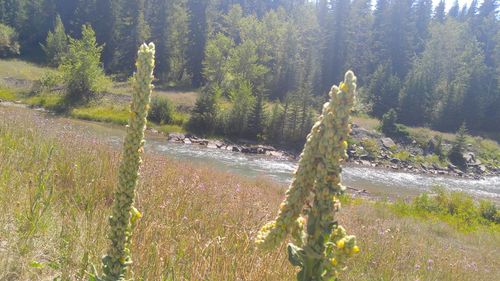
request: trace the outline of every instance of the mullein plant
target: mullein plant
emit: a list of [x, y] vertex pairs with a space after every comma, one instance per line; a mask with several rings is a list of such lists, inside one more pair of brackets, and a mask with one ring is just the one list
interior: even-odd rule
[[153, 88], [152, 84], [155, 55], [155, 47], [152, 42], [148, 45], [144, 44], [139, 48], [137, 61], [136, 64], [137, 70], [132, 79], [133, 93], [127, 132], [124, 142], [123, 154], [119, 169], [119, 179], [118, 186], [115, 192], [112, 213], [109, 219], [110, 228], [108, 236], [110, 243], [107, 253], [102, 259], [103, 267], [103, 277], [93, 279], [105, 280], [125, 280], [127, 268], [131, 263], [130, 249], [132, 232], [141, 214], [133, 205], [139, 174], [139, 169], [141, 162], [141, 153], [143, 153], [144, 139], [144, 133], [146, 125], [151, 93]]
[[345, 187], [341, 185], [341, 162], [346, 159], [347, 139], [351, 129], [349, 119], [354, 101], [356, 89], [356, 77], [352, 71], [348, 71], [343, 82], [338, 86], [333, 86], [329, 94], [331, 100], [323, 106], [323, 110], [318, 122], [314, 125], [308, 137], [292, 182], [286, 193], [286, 197], [280, 208], [277, 218], [263, 226], [257, 235], [256, 242], [260, 248], [269, 250], [279, 245], [289, 234], [295, 244], [288, 244], [288, 252], [290, 264], [300, 267], [301, 271], [297, 275], [297, 280], [304, 281], [336, 280], [339, 271], [344, 270], [346, 258], [358, 252], [359, 248], [356, 244], [356, 238], [347, 234], [344, 228], [337, 224], [334, 216], [340, 209], [339, 196], [345, 191]]

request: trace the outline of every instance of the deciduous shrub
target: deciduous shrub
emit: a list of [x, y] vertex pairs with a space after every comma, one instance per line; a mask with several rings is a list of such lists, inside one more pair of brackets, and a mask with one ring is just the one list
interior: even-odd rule
[[153, 97], [151, 101], [151, 105], [149, 110], [148, 119], [153, 122], [160, 124], [170, 124], [173, 120], [173, 116], [175, 109], [173, 105], [167, 98], [163, 97]]
[[82, 38], [78, 40], [70, 38], [69, 52], [64, 58], [59, 68], [63, 79], [66, 103], [70, 105], [76, 103], [87, 102], [91, 99], [96, 97], [97, 94], [105, 90], [109, 82], [105, 75], [100, 63], [100, 58], [103, 47], [97, 45], [94, 30], [88, 25], [82, 25]]

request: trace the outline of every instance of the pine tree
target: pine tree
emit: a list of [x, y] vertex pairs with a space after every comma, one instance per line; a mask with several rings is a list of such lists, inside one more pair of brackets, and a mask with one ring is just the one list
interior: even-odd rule
[[447, 16], [452, 18], [457, 19], [459, 16], [460, 6], [458, 0], [455, 0], [454, 4], [453, 5], [448, 12]]
[[360, 77], [358, 82], [361, 83], [365, 82], [371, 71], [371, 66], [370, 64], [373, 60], [373, 51], [370, 43], [372, 31], [373, 19], [371, 11], [371, 0], [354, 0], [351, 5], [350, 13], [348, 17], [349, 24], [348, 25], [348, 33], [346, 45], [347, 45], [346, 60], [346, 68], [355, 71]]
[[466, 139], [467, 129], [465, 123], [462, 123], [456, 134], [454, 143], [448, 155], [448, 157], [452, 163], [456, 165], [462, 169], [465, 169], [467, 164], [465, 159], [463, 155], [465, 151], [466, 145]]
[[257, 94], [255, 100], [252, 110], [249, 117], [248, 126], [248, 134], [250, 138], [261, 140], [264, 132], [266, 120], [266, 108], [264, 99], [263, 94]]
[[133, 62], [135, 61], [136, 51], [140, 44], [144, 43], [150, 37], [150, 31], [144, 17], [144, 0], [136, 0], [130, 1], [122, 0], [118, 0], [115, 13], [115, 28], [112, 43], [114, 48], [113, 59], [111, 63], [111, 69], [126, 75], [130, 75], [133, 70]]
[[343, 75], [346, 62], [345, 59], [347, 50], [348, 28], [348, 19], [350, 7], [350, 0], [334, 0], [331, 4], [331, 9], [328, 13], [327, 24], [323, 31], [325, 34], [326, 39], [324, 51], [322, 56], [325, 62], [323, 65], [322, 73], [323, 77], [322, 80], [323, 90], [326, 90], [331, 85], [341, 80]]
[[188, 0], [187, 5], [190, 16], [189, 25], [189, 46], [187, 52], [188, 60], [187, 69], [192, 78], [192, 86], [198, 87], [202, 84], [203, 80], [202, 74], [204, 54], [204, 49], [207, 39], [207, 24], [206, 13], [207, 3], [203, 0]]
[[53, 32], [49, 31], [46, 41], [45, 45], [41, 45], [46, 55], [46, 58], [49, 64], [53, 66], [58, 66], [62, 61], [68, 50], [68, 38], [65, 32], [65, 28], [59, 15], [57, 15], [55, 23]]
[[444, 0], [440, 0], [434, 11], [433, 20], [437, 22], [442, 23], [444, 22], [446, 17], [445, 10], [446, 9]]
[[166, 21], [168, 33], [166, 41], [166, 49], [168, 60], [168, 70], [166, 74], [166, 80], [182, 84], [184, 80], [189, 78], [187, 74], [187, 62], [188, 60], [186, 51], [187, 51], [189, 44], [189, 15], [187, 9], [187, 0], [172, 0], [167, 7], [167, 17]]

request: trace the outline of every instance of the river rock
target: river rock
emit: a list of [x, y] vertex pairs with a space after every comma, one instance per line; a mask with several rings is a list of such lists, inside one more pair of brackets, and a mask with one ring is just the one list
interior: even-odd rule
[[182, 141], [187, 137], [183, 134], [179, 133], [169, 133], [167, 138], [169, 139], [167, 140]]
[[472, 152], [467, 152], [463, 154], [464, 160], [465, 158], [466, 163], [473, 163], [477, 162], [475, 160], [475, 154]]
[[233, 146], [232, 149], [233, 152], [240, 152], [241, 151], [239, 147], [235, 146]]
[[216, 143], [217, 142], [209, 141], [206, 146], [208, 147], [206, 148], [209, 148], [214, 149], [219, 148]]
[[392, 148], [390, 147], [396, 146], [395, 142], [390, 138], [386, 137], [388, 138], [382, 138], [381, 141], [382, 145], [387, 149]]
[[487, 170], [486, 166], [484, 165], [478, 165], [478, 169], [480, 173], [485, 173]]
[[392, 158], [391, 157], [390, 162], [396, 164], [400, 163], [400, 160], [396, 158]]
[[181, 141], [185, 144], [192, 144], [192, 143], [191, 139], [187, 138], [186, 138]]

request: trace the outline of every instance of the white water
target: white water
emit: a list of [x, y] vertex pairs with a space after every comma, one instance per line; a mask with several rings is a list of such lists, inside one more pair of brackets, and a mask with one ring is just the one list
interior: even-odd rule
[[[434, 176], [358, 166], [349, 165], [343, 168], [343, 182], [348, 186], [358, 189], [365, 189], [371, 193], [384, 196], [399, 197], [430, 191], [433, 187], [440, 186], [451, 191], [461, 191], [469, 193], [476, 197], [480, 197], [500, 200], [500, 177], [487, 177], [481, 180], [465, 179], [446, 176]], [[178, 159], [195, 162], [222, 170], [247, 176], [269, 178], [280, 183], [289, 183], [298, 163], [293, 161], [266, 156], [245, 154], [217, 149], [206, 148], [202, 146], [171, 143], [156, 138], [147, 140], [146, 149], [156, 151]]]

